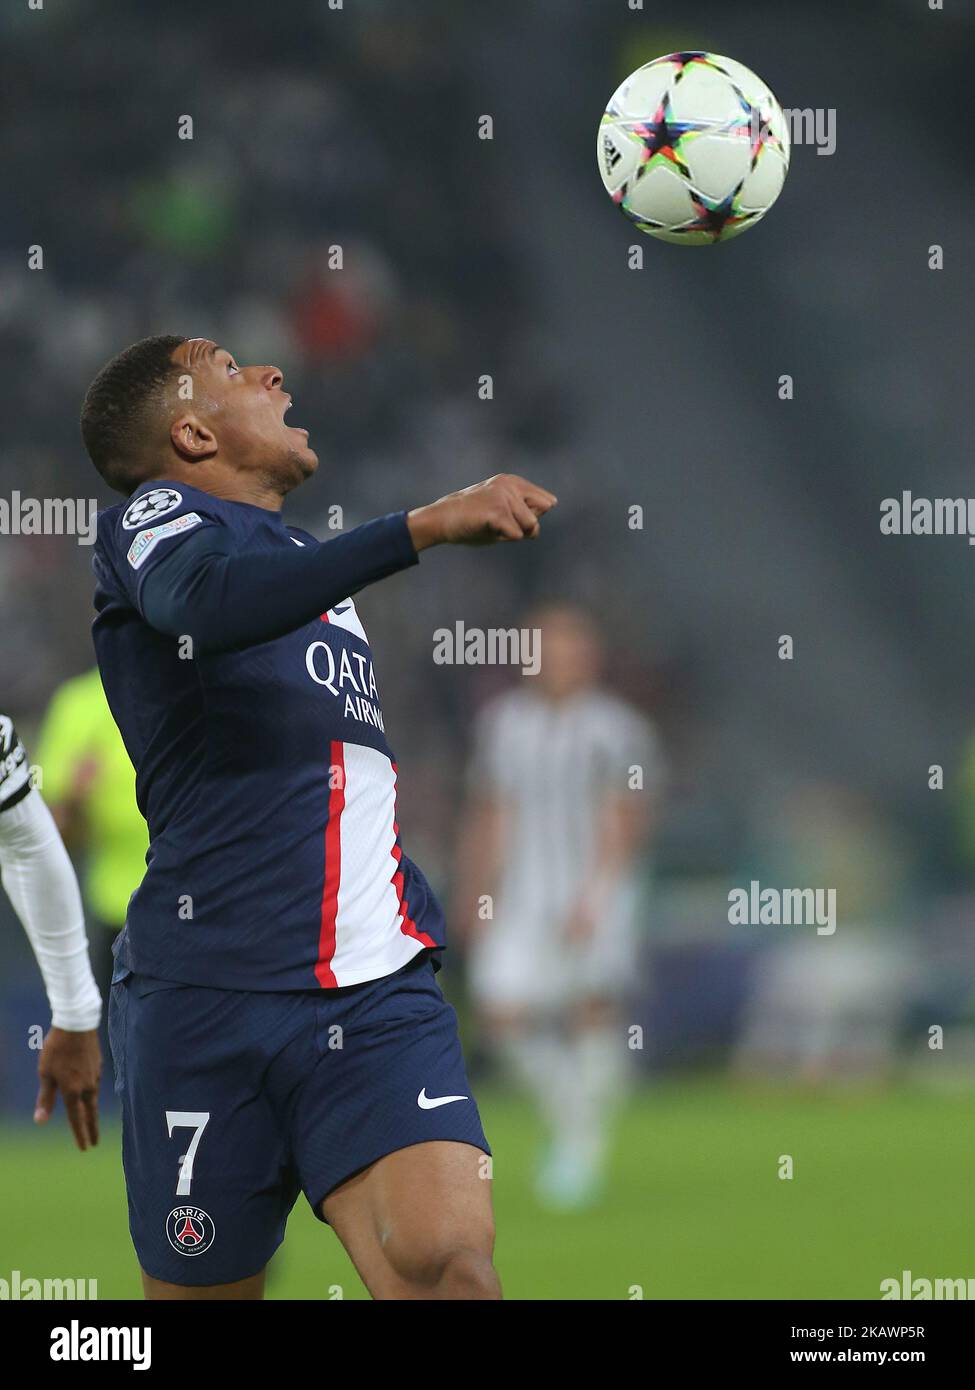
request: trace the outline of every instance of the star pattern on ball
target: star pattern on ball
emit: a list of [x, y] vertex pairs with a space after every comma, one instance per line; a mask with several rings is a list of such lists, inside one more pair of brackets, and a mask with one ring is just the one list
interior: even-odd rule
[[763, 148], [768, 146], [783, 151], [782, 141], [775, 133], [771, 124], [771, 114], [765, 109], [752, 103], [739, 88], [735, 87], [741, 110], [728, 128], [734, 134], [748, 139], [750, 143], [751, 168], [756, 166]]
[[646, 231], [663, 228], [665, 224], [661, 221], [657, 221], [644, 214], [637, 213], [625, 202], [625, 196], [616, 201], [618, 208], [627, 219], [632, 222], [642, 231]]
[[678, 69], [674, 77], [674, 82], [679, 82], [688, 68], [695, 64], [702, 66], [711, 67], [718, 71], [724, 71], [714, 63], [709, 54], [703, 51], [682, 51], [668, 56], [661, 61], [675, 65]]
[[722, 199], [713, 199], [698, 191], [691, 191], [691, 199], [697, 213], [695, 218], [672, 229], [676, 233], [706, 232], [716, 241], [727, 235], [730, 229], [747, 223], [761, 215], [759, 211], [743, 212], [736, 208], [736, 202], [741, 186]]
[[629, 125], [629, 130], [642, 141], [644, 148], [641, 154], [641, 163], [635, 174], [635, 181], [646, 175], [650, 169], [662, 163], [667, 163], [676, 167], [684, 177], [689, 177], [689, 171], [680, 151], [681, 142], [688, 134], [706, 128], [706, 123], [676, 120], [673, 116], [668, 92], [651, 120], [634, 122]]

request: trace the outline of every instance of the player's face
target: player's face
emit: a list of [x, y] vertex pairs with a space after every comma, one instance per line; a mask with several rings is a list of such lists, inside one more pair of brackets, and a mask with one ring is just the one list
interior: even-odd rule
[[563, 698], [577, 691], [590, 687], [597, 679], [600, 661], [598, 640], [589, 620], [582, 614], [569, 609], [550, 611], [539, 616], [538, 623], [541, 633], [541, 663], [537, 679], [544, 693], [555, 699]]
[[231, 352], [206, 339], [189, 339], [174, 350], [173, 361], [192, 375], [193, 399], [185, 413], [196, 415], [216, 444], [212, 453], [238, 470], [264, 474], [286, 492], [311, 475], [319, 465], [317, 455], [309, 446], [307, 430], [287, 424], [285, 417], [292, 399], [284, 389], [283, 373], [275, 366], [240, 366]]

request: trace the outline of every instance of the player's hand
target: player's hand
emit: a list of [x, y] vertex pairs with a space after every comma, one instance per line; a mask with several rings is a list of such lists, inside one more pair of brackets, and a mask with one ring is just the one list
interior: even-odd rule
[[478, 545], [535, 538], [538, 534], [540, 517], [556, 505], [557, 499], [552, 493], [517, 475], [499, 474], [461, 491], [449, 494], [433, 503], [409, 512], [407, 520], [416, 551], [442, 543]]
[[74, 1033], [52, 1026], [45, 1039], [38, 1063], [40, 1086], [34, 1112], [34, 1123], [43, 1124], [47, 1122], [54, 1108], [57, 1092], [61, 1093], [78, 1148], [83, 1151], [98, 1143], [98, 1093], [102, 1061], [97, 1029]]

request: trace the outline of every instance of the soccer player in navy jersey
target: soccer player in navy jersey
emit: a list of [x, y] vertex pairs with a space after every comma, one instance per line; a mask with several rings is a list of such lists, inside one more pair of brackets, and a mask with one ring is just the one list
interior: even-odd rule
[[96, 575], [94, 642], [106, 695], [136, 770], [136, 796], [151, 831], [146, 875], [132, 898], [117, 950], [108, 1025], [123, 1116], [123, 1153], [131, 1231], [148, 1299], [262, 1297], [264, 1272], [300, 1190], [339, 1237], [374, 1298], [491, 1299], [501, 1295], [494, 1269], [488, 1147], [464, 1068], [454, 1016], [433, 976], [444, 941], [443, 913], [422, 874], [404, 853], [396, 812], [396, 764], [386, 737], [373, 659], [352, 596], [366, 586], [416, 563], [420, 552], [439, 543], [482, 544], [534, 537], [555, 496], [521, 477], [501, 475], [413, 510], [394, 512], [323, 543], [283, 522], [282, 499], [318, 467], [307, 433], [284, 419], [292, 401], [276, 366], [239, 367], [230, 352], [206, 339], [163, 336], [137, 342], [104, 367], [86, 394], [80, 423], [95, 469], [128, 500], [100, 514], [93, 564]]

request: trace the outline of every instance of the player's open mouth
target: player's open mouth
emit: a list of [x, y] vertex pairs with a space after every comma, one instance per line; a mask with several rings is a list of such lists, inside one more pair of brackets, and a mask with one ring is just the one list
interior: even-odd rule
[[[301, 427], [286, 425], [286, 428], [302, 434], [307, 438], [309, 433], [307, 429]], [[290, 396], [284, 408], [283, 416], [287, 414], [293, 404], [293, 400]]]

